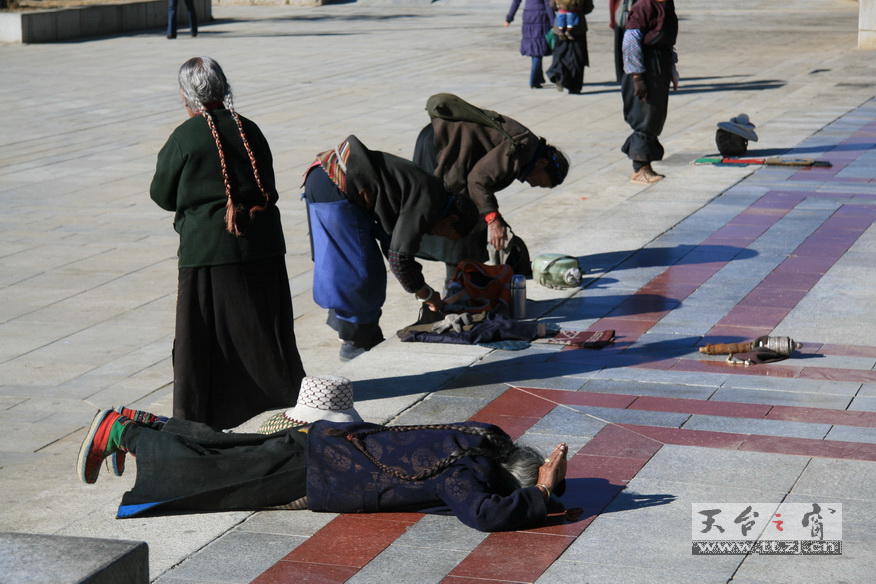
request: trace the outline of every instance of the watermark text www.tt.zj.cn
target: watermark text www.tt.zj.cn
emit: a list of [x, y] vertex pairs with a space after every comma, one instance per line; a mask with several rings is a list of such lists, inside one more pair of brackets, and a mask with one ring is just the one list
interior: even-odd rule
[[692, 554], [697, 555], [724, 555], [747, 554], [776, 555], [842, 555], [842, 503], [692, 503]]

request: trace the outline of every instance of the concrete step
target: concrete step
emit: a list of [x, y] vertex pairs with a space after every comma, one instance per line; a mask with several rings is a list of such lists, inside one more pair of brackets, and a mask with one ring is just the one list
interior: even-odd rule
[[0, 579], [4, 582], [62, 584], [74, 583], [107, 584], [122, 582], [129, 584], [145, 584], [149, 582], [148, 547], [145, 542], [3, 532], [0, 536]]

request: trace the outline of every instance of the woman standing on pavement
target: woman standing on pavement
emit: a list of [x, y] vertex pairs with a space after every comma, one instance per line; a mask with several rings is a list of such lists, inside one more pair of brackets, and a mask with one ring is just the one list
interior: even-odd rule
[[262, 412], [295, 405], [304, 371], [294, 335], [292, 304], [284, 256], [285, 248], [270, 148], [258, 126], [233, 110], [231, 88], [219, 63], [208, 57], [195, 57], [183, 64], [179, 71], [179, 84], [188, 120], [176, 128], [160, 152], [150, 190], [151, 198], [163, 209], [174, 212], [174, 228], [180, 236], [177, 312], [173, 356], [174, 378], [173, 415], [178, 418], [203, 423], [215, 429], [232, 428]]
[[[545, 80], [543, 69], [543, 57], [550, 54], [550, 50], [547, 44], [546, 35], [553, 25], [554, 19], [554, 13], [550, 5], [552, 0], [525, 0], [523, 12], [522, 35], [520, 50], [522, 55], [531, 57], [531, 68], [529, 84], [532, 89], [537, 89], [542, 87]], [[511, 6], [505, 20], [504, 26], [508, 27], [513, 20], [522, 0], [512, 0]]]
[[674, 48], [678, 32], [678, 21], [673, 0], [638, 0], [631, 8], [623, 40], [624, 77], [621, 85], [625, 119], [633, 131], [621, 149], [631, 159], [633, 166], [632, 183], [651, 184], [665, 177], [655, 172], [651, 165], [652, 161], [663, 159], [664, 150], [659, 140], [667, 115], [670, 84], [676, 91], [678, 86], [678, 75], [675, 65], [677, 58]]
[[575, 2], [567, 0], [566, 6], [573, 6], [578, 8], [579, 18], [578, 24], [567, 31], [563, 37], [557, 36], [557, 42], [554, 51], [551, 65], [547, 72], [549, 80], [554, 83], [558, 91], [568, 90], [569, 94], [580, 94], [583, 87], [585, 68], [589, 66], [589, 57], [587, 41], [587, 33], [588, 27], [585, 15], [593, 11], [593, 0], [579, 0]]

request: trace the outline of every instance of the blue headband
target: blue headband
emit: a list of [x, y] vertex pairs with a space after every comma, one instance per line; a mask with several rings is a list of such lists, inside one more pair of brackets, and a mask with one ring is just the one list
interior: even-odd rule
[[531, 161], [522, 168], [517, 178], [518, 181], [524, 182], [525, 180], [533, 170], [538, 161], [542, 158], [546, 145], [546, 141], [542, 138], [540, 138], [534, 155]]

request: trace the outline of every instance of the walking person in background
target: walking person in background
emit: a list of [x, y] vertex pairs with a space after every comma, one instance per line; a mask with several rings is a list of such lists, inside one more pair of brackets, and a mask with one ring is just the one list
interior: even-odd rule
[[[179, 0], [168, 0], [168, 16], [167, 39], [175, 39], [177, 36], [177, 11]], [[196, 10], [194, 4], [194, 0], [184, 0], [188, 15], [191, 36], [195, 38], [198, 34], [198, 23]]]
[[667, 117], [670, 86], [676, 91], [678, 87], [678, 74], [675, 65], [677, 58], [674, 48], [678, 32], [678, 21], [673, 0], [638, 0], [631, 8], [623, 39], [624, 75], [622, 82], [622, 92], [625, 120], [633, 131], [621, 149], [632, 160], [633, 170], [631, 181], [638, 184], [651, 184], [666, 177], [655, 172], [651, 165], [652, 161], [662, 160], [665, 150], [658, 140]]
[[[543, 87], [545, 80], [543, 68], [543, 57], [552, 54], [545, 36], [554, 24], [554, 13], [551, 7], [551, 0], [525, 0], [522, 21], [522, 39], [520, 49], [522, 55], [531, 57], [531, 69], [529, 82], [530, 88], [537, 89]], [[503, 26], [508, 27], [513, 20], [522, 0], [512, 0], [511, 5]]]
[[159, 153], [149, 195], [163, 209], [174, 212], [174, 227], [180, 237], [176, 331], [173, 353], [174, 384], [173, 415], [177, 418], [204, 423], [216, 429], [232, 428], [262, 412], [295, 405], [304, 371], [294, 335], [292, 303], [285, 261], [285, 243], [277, 199], [271, 151], [259, 127], [233, 110], [231, 87], [218, 63], [209, 57], [196, 57], [185, 62], [179, 70], [179, 87], [189, 119], [176, 128]]
[[558, 91], [568, 90], [569, 94], [579, 94], [583, 88], [585, 67], [589, 66], [589, 56], [587, 42], [587, 32], [588, 28], [585, 15], [593, 11], [593, 0], [552, 0], [552, 4], [558, 8], [564, 7], [577, 17], [577, 24], [561, 33], [555, 29], [557, 41], [553, 54], [551, 65], [547, 72], [548, 78], [555, 86]]

